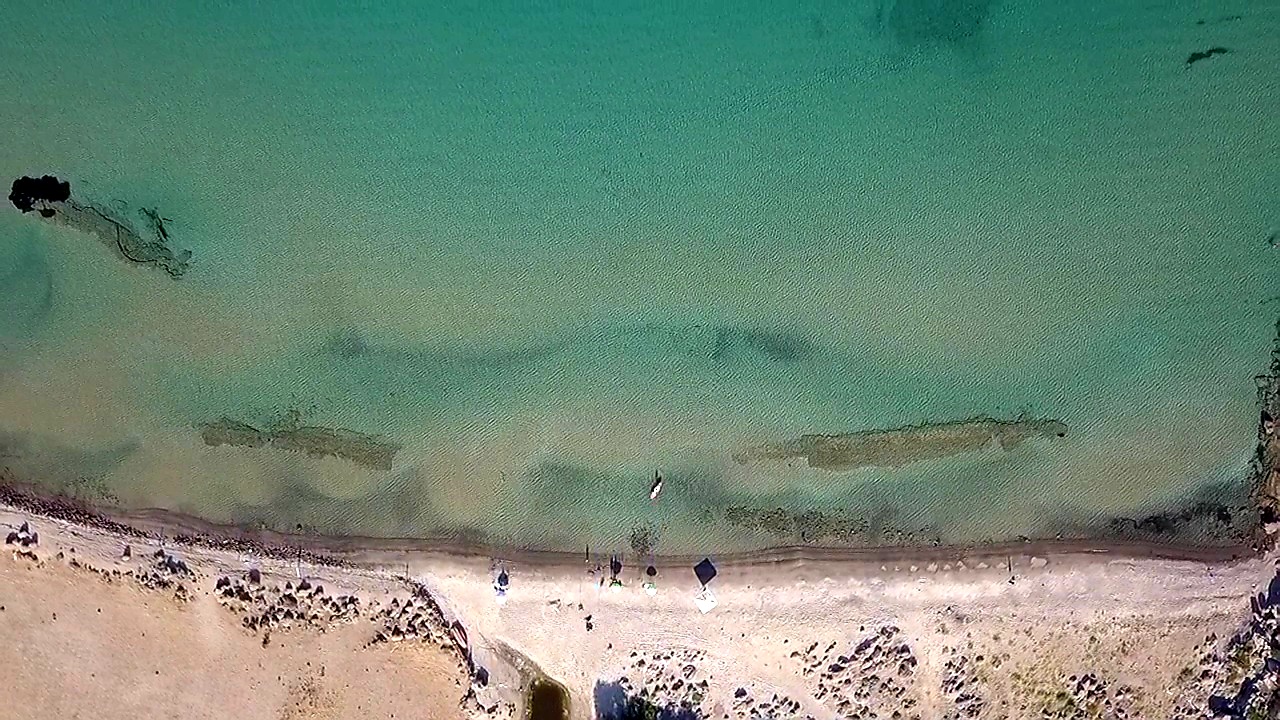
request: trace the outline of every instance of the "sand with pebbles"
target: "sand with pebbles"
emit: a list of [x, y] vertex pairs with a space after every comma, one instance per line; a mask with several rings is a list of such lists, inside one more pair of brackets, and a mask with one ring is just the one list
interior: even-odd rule
[[[951, 557], [760, 561], [723, 563], [711, 586], [719, 604], [705, 615], [692, 602], [699, 584], [688, 564], [659, 561], [656, 596], [641, 590], [643, 568], [624, 561], [620, 589], [612, 592], [585, 558], [552, 562], [402, 550], [352, 549], [335, 566], [247, 551], [140, 539], [9, 508], [0, 509], [0, 529], [13, 534], [25, 520], [33, 542], [11, 541], [0, 558], [0, 647], [7, 683], [18, 702], [0, 710], [13, 716], [142, 715], [281, 717], [411, 716], [508, 718], [521, 715], [521, 690], [542, 673], [569, 689], [574, 720], [603, 716], [626, 694], [641, 694], [664, 706], [709, 718], [1205, 718], [1211, 703], [1263, 703], [1277, 682], [1269, 648], [1279, 639], [1280, 612], [1257, 599], [1276, 575], [1273, 558], [1252, 555], [1233, 560], [1173, 559], [1081, 551], [996, 557], [958, 551]], [[511, 579], [505, 603], [498, 603], [492, 582], [501, 568]]]
[[[324, 623], [280, 623], [269, 633], [246, 627], [244, 613], [229, 605], [214, 588], [223, 571], [244, 570], [237, 557], [194, 557], [178, 548], [158, 558], [154, 549], [133, 543], [129, 557], [123, 557], [124, 540], [97, 532], [80, 532], [34, 518], [29, 527], [39, 527], [37, 543], [9, 543], [0, 558], [0, 718], [257, 718], [276, 720], [347, 718], [461, 718], [468, 677], [454, 652], [428, 639], [417, 643], [369, 643], [384, 623], [374, 612], [362, 617], [323, 617]], [[346, 586], [377, 600], [394, 597], [392, 585], [353, 578]], [[264, 590], [292, 580], [287, 570], [260, 578]], [[343, 578], [334, 578], [326, 597], [342, 597]]]

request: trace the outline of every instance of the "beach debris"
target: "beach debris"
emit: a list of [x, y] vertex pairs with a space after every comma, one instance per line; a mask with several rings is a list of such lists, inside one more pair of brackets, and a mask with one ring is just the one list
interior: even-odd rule
[[17, 530], [11, 531], [6, 535], [5, 544], [10, 545], [17, 545], [23, 548], [37, 546], [39, 542], [39, 537], [37, 532], [31, 529], [29, 523], [24, 521]]
[[1223, 718], [1233, 720], [1273, 717], [1280, 713], [1280, 662], [1277, 658], [1276, 648], [1280, 648], [1280, 568], [1265, 590], [1251, 599], [1252, 613], [1248, 622], [1225, 643], [1212, 633], [1204, 638], [1193, 661], [1184, 668], [1178, 679], [1180, 686], [1172, 720], [1186, 720], [1205, 718]]
[[769, 699], [757, 701], [745, 687], [739, 687], [735, 692], [731, 707], [733, 711], [733, 716], [738, 720], [775, 720], [775, 718], [789, 718], [813, 720], [811, 715], [798, 715], [802, 703], [787, 696], [771, 693]]
[[[82, 503], [69, 498], [39, 496], [14, 484], [0, 483], [0, 502], [33, 514], [110, 533], [119, 537], [145, 543], [154, 542], [154, 535], [127, 524], [112, 519], [85, 507]], [[175, 533], [169, 539], [175, 546], [191, 546], [238, 553], [243, 556], [258, 556], [296, 563], [300, 561], [323, 567], [349, 567], [353, 564], [344, 558], [294, 545], [282, 546], [239, 535], [232, 535]], [[5, 471], [0, 468], [0, 480]]]
[[197, 575], [184, 561], [162, 549], [157, 549], [151, 556], [151, 563], [130, 571], [136, 582], [144, 588], [152, 590], [172, 590], [179, 600], [186, 600], [191, 597], [185, 581], [196, 581]]
[[973, 661], [969, 656], [952, 647], [946, 647], [943, 651], [950, 656], [944, 665], [941, 684], [942, 693], [953, 702], [956, 713], [946, 717], [967, 718], [978, 718], [987, 702], [980, 682], [977, 677]]
[[215, 593], [223, 606], [241, 616], [242, 626], [254, 632], [286, 629], [297, 626], [308, 626], [324, 630], [338, 624], [350, 622], [361, 616], [361, 603], [355, 595], [327, 595], [322, 586], [304, 580], [295, 587], [291, 581], [281, 585], [264, 583], [260, 571], [255, 568], [245, 573], [243, 577], [221, 576], [215, 583]]
[[1053, 693], [1041, 708], [1040, 717], [1070, 720], [1129, 720], [1136, 718], [1131, 706], [1134, 695], [1133, 689], [1126, 686], [1114, 686], [1094, 673], [1085, 673], [1081, 675], [1071, 675], [1062, 680], [1063, 688]]
[[194, 571], [190, 569], [186, 563], [175, 556], [162, 549], [158, 549], [153, 556], [155, 558], [157, 569], [162, 571], [171, 576], [175, 575], [191, 577], [196, 577]]
[[481, 666], [473, 664], [467, 693], [460, 702], [460, 708], [464, 710], [468, 717], [487, 716], [498, 718], [502, 720], [510, 720], [516, 717], [516, 708], [512, 703], [503, 701], [499, 686], [490, 683], [489, 671]]
[[25, 559], [36, 563], [43, 567], [43, 563], [39, 561], [38, 555], [33, 551], [28, 549], [21, 548], [14, 551], [14, 557], [17, 559]]

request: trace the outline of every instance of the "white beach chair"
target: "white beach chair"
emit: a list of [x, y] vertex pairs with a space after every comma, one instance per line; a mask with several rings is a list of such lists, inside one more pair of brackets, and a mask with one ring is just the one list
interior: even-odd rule
[[713, 593], [709, 587], [704, 586], [700, 592], [694, 598], [695, 604], [702, 614], [707, 614], [717, 606], [717, 601]]

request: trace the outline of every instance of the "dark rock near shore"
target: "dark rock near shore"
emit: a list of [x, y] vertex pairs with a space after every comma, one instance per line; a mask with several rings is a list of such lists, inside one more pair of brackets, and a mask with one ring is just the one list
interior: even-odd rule
[[43, 217], [51, 217], [56, 211], [46, 204], [66, 202], [70, 197], [70, 183], [49, 174], [38, 178], [24, 176], [14, 180], [9, 197], [10, 202], [24, 214], [38, 209]]
[[16, 544], [23, 548], [38, 545], [39, 539], [38, 533], [32, 530], [27, 522], [23, 522], [19, 529], [8, 533], [5, 540], [5, 544]]

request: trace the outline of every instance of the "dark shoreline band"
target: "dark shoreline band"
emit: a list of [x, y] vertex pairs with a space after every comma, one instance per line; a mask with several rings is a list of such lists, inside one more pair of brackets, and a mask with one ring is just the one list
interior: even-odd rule
[[[139, 510], [103, 510], [68, 498], [39, 493], [34, 489], [0, 481], [0, 502], [34, 514], [153, 542], [160, 537], [177, 544], [253, 553], [282, 560], [305, 560], [313, 564], [346, 567], [403, 562], [403, 555], [447, 557], [457, 559], [500, 558], [507, 562], [548, 569], [581, 568], [585, 559], [582, 552], [526, 549], [438, 539], [305, 535], [219, 524], [179, 512], [159, 509]], [[742, 567], [802, 563], [862, 563], [870, 565], [907, 562], [953, 562], [1003, 564], [1008, 557], [1082, 555], [1102, 555], [1118, 559], [1152, 559], [1222, 564], [1259, 557], [1266, 549], [1258, 545], [1208, 546], [1183, 545], [1120, 539], [1048, 539], [967, 545], [851, 547], [783, 546], [758, 550], [710, 554], [721, 567]], [[693, 565], [706, 554], [657, 555], [655, 563], [660, 566]], [[353, 555], [367, 556], [357, 562], [350, 559]]]

